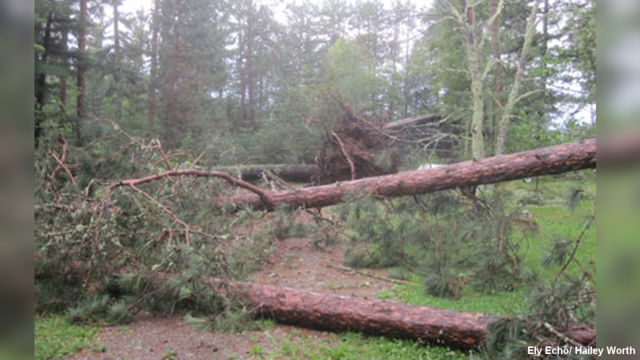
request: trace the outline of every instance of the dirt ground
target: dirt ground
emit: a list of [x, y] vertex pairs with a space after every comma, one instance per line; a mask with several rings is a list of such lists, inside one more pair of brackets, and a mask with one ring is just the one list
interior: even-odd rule
[[[271, 329], [259, 331], [248, 331], [238, 334], [218, 332], [200, 332], [191, 328], [180, 316], [162, 317], [142, 315], [129, 325], [116, 327], [105, 327], [99, 334], [95, 346], [74, 355], [71, 359], [229, 359], [242, 359], [255, 358], [256, 352], [263, 351], [267, 353], [278, 348], [284, 339], [292, 339], [291, 334], [295, 334], [295, 338], [304, 338], [309, 343], [326, 346], [339, 339], [334, 334], [282, 325], [277, 325]], [[391, 288], [393, 284], [385, 281], [340, 269], [346, 244], [336, 244], [321, 252], [313, 247], [312, 241], [307, 238], [292, 238], [280, 241], [277, 251], [266, 261], [262, 270], [253, 274], [249, 280], [255, 283], [350, 296], [356, 296], [374, 299], [380, 290]], [[385, 277], [385, 270], [368, 270], [367, 273]]]

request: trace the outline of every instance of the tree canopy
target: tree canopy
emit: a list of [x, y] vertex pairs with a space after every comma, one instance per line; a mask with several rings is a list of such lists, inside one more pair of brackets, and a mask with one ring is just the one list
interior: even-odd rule
[[562, 141], [570, 127], [594, 125], [595, 87], [595, 0], [548, 0], [507, 2], [495, 0], [477, 2], [438, 0], [426, 8], [409, 1], [295, 2], [273, 9], [258, 1], [153, 0], [149, 11], [123, 12], [122, 0], [36, 0], [35, 86], [38, 139], [42, 131], [69, 131], [78, 145], [90, 142], [101, 134], [91, 123], [92, 118], [111, 118], [130, 133], [160, 138], [166, 148], [195, 152], [217, 141], [228, 148], [214, 159], [221, 164], [291, 162], [312, 162], [317, 128], [307, 126], [308, 118], [331, 122], [337, 105], [327, 100], [327, 94], [338, 94], [353, 109], [385, 122], [423, 114], [438, 114], [447, 119], [447, 133], [458, 145], [457, 160], [528, 149]]

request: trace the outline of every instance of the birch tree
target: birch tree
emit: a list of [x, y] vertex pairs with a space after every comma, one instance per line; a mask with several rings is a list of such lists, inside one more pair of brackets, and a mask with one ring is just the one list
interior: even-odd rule
[[[480, 20], [477, 15], [478, 9], [484, 3], [467, 0], [459, 0], [459, 5], [452, 0], [438, 2], [437, 6], [447, 14], [445, 18], [456, 22], [464, 38], [464, 51], [466, 59], [466, 72], [470, 82], [470, 88], [472, 103], [472, 113], [470, 131], [472, 155], [476, 161], [485, 157], [484, 123], [486, 98], [485, 85], [488, 76], [494, 67], [501, 62], [500, 55], [496, 44], [498, 21], [505, 5], [503, 0], [489, 2], [489, 15], [486, 20]], [[529, 55], [535, 33], [536, 16], [541, 0], [536, 0], [531, 8], [525, 28], [524, 41], [516, 67], [516, 72], [506, 104], [502, 108], [502, 112], [498, 125], [498, 132], [496, 136], [495, 154], [499, 155], [503, 153], [510, 120], [518, 101], [534, 92], [531, 92], [521, 95], [520, 91], [529, 59]], [[487, 54], [485, 50], [488, 33], [491, 38], [491, 55]], [[495, 74], [501, 74], [497, 70]], [[502, 106], [498, 102], [497, 107]]]
[[516, 75], [506, 104], [503, 111], [499, 126], [499, 130], [496, 139], [496, 147], [495, 154], [499, 155], [503, 154], [509, 125], [516, 103], [523, 98], [533, 93], [531, 92], [520, 95], [519, 93], [522, 83], [535, 31], [535, 25], [537, 13], [541, 0], [536, 0], [532, 6], [526, 26], [526, 30], [524, 36], [524, 41], [516, 71]]
[[476, 17], [476, 8], [481, 4], [470, 0], [460, 0], [460, 7], [451, 0], [447, 0], [437, 3], [441, 10], [449, 15], [444, 19], [450, 19], [456, 22], [462, 30], [462, 34], [465, 38], [464, 52], [466, 57], [466, 70], [471, 84], [472, 106], [471, 132], [472, 156], [476, 161], [485, 157], [484, 131], [484, 119], [485, 115], [484, 108], [485, 99], [484, 90], [485, 79], [495, 63], [495, 59], [484, 60], [484, 49], [486, 41], [485, 33], [489, 32], [483, 30], [491, 28], [500, 14], [505, 0], [500, 0], [493, 14], [485, 21], [479, 21]]

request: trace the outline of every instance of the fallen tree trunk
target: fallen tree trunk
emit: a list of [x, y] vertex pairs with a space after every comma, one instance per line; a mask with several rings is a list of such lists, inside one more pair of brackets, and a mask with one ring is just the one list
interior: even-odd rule
[[[481, 347], [488, 334], [488, 324], [501, 318], [495, 315], [483, 313], [467, 313], [422, 306], [410, 305], [393, 301], [371, 300], [362, 298], [324, 294], [279, 287], [244, 283], [236, 283], [220, 280], [206, 281], [215, 291], [224, 292], [255, 307], [259, 314], [272, 318], [278, 322], [316, 329], [338, 332], [355, 331], [373, 335], [382, 335], [395, 338], [411, 339], [463, 349], [472, 349]], [[584, 345], [592, 345], [595, 340], [595, 329], [577, 323], [566, 335], [572, 340]]]
[[[513, 154], [497, 156], [476, 161], [468, 161], [425, 170], [410, 171], [389, 175], [359, 179], [354, 181], [338, 182], [333, 184], [265, 194], [272, 209], [283, 204], [293, 208], [318, 208], [338, 204], [349, 194], [366, 194], [382, 198], [421, 194], [462, 187], [467, 187], [545, 175], [557, 174], [577, 170], [596, 167], [596, 139], [582, 141], [543, 148]], [[255, 209], [266, 209], [265, 200], [255, 195], [238, 196], [214, 199], [214, 206], [219, 209], [229, 203], [237, 208], [246, 206]], [[629, 148], [639, 155], [640, 150], [637, 145]]]
[[384, 129], [390, 131], [399, 131], [411, 126], [412, 127], [423, 125], [435, 122], [440, 120], [440, 116], [436, 115], [427, 115], [423, 116], [420, 116], [402, 119], [384, 124]]
[[311, 182], [311, 178], [318, 172], [318, 166], [313, 164], [296, 164], [292, 165], [250, 165], [234, 166], [216, 167], [211, 170], [226, 173], [245, 181], [257, 181], [262, 179], [263, 173], [272, 173], [276, 176], [286, 181], [294, 182], [307, 183]]

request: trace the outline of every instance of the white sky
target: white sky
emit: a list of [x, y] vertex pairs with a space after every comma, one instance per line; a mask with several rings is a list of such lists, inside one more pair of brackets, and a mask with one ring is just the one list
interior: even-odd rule
[[121, 9], [125, 12], [134, 14], [137, 10], [144, 9], [146, 13], [147, 11], [151, 9], [153, 1], [151, 0], [126, 0], [122, 2], [122, 4]]

